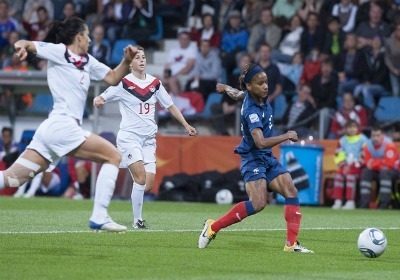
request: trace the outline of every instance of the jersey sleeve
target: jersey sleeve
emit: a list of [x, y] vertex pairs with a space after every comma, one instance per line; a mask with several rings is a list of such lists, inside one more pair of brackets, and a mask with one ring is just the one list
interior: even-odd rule
[[106, 89], [100, 96], [103, 97], [106, 103], [110, 102], [117, 101], [121, 98], [122, 90], [121, 92], [122, 86], [122, 82], [121, 82], [116, 86], [111, 86]]
[[100, 62], [95, 58], [89, 54], [90, 72], [90, 78], [93, 80], [98, 80], [96, 81], [102, 80], [104, 79], [111, 69], [107, 66], [104, 64]]
[[156, 97], [161, 106], [166, 109], [173, 105], [173, 102], [171, 97], [166, 90], [160, 80], [160, 86], [158, 91]]
[[245, 112], [245, 121], [246, 121], [250, 132], [256, 128], [260, 128], [263, 129], [263, 125], [262, 124], [260, 115], [256, 112]]
[[64, 56], [66, 51], [66, 46], [63, 44], [57, 44], [49, 43], [45, 42], [33, 41], [34, 46], [35, 44], [36, 52], [36, 56], [39, 58], [54, 62], [55, 63], [65, 60]]

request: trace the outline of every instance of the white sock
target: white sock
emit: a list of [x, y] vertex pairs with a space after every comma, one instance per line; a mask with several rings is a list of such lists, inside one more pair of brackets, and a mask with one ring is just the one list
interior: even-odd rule
[[5, 188], [4, 177], [3, 173], [4, 172], [0, 171], [0, 190], [4, 189]]
[[133, 185], [131, 196], [133, 212], [134, 220], [135, 224], [138, 220], [142, 220], [142, 215], [143, 201], [144, 197], [145, 185], [141, 185], [134, 182]]
[[26, 182], [18, 188], [17, 192], [14, 193], [14, 196], [22, 196], [25, 192], [27, 186], [29, 182], [28, 180], [27, 182]]
[[108, 213], [107, 210], [113, 195], [118, 174], [119, 168], [114, 165], [110, 164], [103, 164], [98, 175], [96, 186], [95, 194], [93, 211], [90, 220], [96, 223], [101, 224], [109, 221]]
[[43, 172], [36, 175], [31, 182], [31, 184], [29, 189], [26, 194], [30, 196], [35, 196], [36, 191], [38, 190], [41, 185], [42, 180], [43, 176]]

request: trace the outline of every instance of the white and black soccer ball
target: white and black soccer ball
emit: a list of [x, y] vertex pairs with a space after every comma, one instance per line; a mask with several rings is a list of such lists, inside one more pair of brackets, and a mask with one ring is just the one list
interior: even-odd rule
[[385, 235], [381, 230], [374, 228], [367, 228], [359, 235], [358, 242], [358, 247], [360, 251], [365, 257], [372, 258], [376, 258], [383, 254], [386, 249], [387, 245], [387, 240]]
[[216, 194], [215, 199], [217, 204], [232, 204], [233, 202], [233, 195], [231, 191], [227, 189], [220, 189]]

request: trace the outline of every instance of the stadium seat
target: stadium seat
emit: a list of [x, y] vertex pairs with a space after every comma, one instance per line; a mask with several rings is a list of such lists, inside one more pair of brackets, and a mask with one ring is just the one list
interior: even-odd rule
[[163, 37], [163, 20], [161, 16], [156, 16], [157, 30], [157, 32], [149, 37], [150, 40], [155, 41], [161, 40]]
[[24, 130], [22, 134], [21, 138], [18, 144], [18, 148], [21, 154], [23, 152], [30, 143], [33, 138], [34, 134], [35, 134], [35, 130]]
[[53, 99], [51, 94], [49, 93], [42, 93], [34, 95], [33, 103], [31, 107], [25, 109], [24, 111], [26, 112], [40, 114], [49, 114], [53, 107]]
[[211, 117], [211, 106], [215, 103], [220, 103], [222, 100], [222, 94], [216, 93], [211, 93], [208, 97], [206, 101], [205, 107], [200, 115], [202, 117], [207, 118]]
[[381, 97], [377, 106], [377, 108], [375, 112], [375, 117], [378, 122], [389, 122], [400, 121], [400, 116], [399, 112], [400, 104], [400, 97]]
[[273, 112], [275, 120], [279, 120], [282, 119], [286, 111], [287, 106], [286, 97], [282, 94], [280, 95], [278, 95], [273, 101]]
[[136, 41], [132, 40], [120, 39], [122, 40], [118, 40], [114, 43], [111, 55], [110, 63], [113, 65], [118, 65], [121, 61], [123, 58], [124, 53], [123, 49], [128, 45], [130, 44], [132, 45], [136, 45]]

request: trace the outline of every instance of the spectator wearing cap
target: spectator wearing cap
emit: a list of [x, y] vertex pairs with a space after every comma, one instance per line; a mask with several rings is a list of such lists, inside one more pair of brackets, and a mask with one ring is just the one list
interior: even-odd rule
[[248, 52], [255, 58], [256, 52], [259, 48], [261, 44], [266, 43], [274, 50], [277, 48], [281, 38], [281, 30], [273, 21], [273, 17], [271, 9], [267, 8], [262, 10], [261, 16], [260, 23], [254, 26], [251, 30], [250, 38], [247, 47]]
[[242, 10], [243, 5], [243, 1], [241, 0], [222, 0], [220, 4], [219, 11], [217, 12], [218, 18], [218, 27], [221, 32], [225, 30], [225, 29], [229, 27], [229, 20], [232, 12], [237, 10], [238, 11]]
[[230, 14], [228, 26], [223, 32], [222, 36], [221, 51], [221, 56], [222, 64], [226, 71], [227, 71], [228, 79], [229, 81], [233, 71], [236, 66], [236, 56], [242, 52], [246, 51], [246, 47], [248, 43], [249, 35], [247, 30], [242, 23], [240, 12], [235, 10]]

